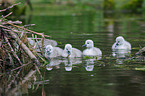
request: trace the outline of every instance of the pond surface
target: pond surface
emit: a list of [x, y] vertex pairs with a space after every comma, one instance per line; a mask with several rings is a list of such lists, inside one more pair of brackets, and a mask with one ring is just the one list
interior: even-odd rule
[[[85, 48], [81, 47], [85, 42], [85, 40], [90, 39], [94, 41], [95, 47], [101, 48], [103, 55], [101, 60], [76, 58], [77, 59], [52, 59], [49, 64], [42, 68], [40, 70], [44, 80], [40, 80], [40, 76], [38, 72], [30, 78], [33, 78], [25, 83], [25, 87], [21, 85], [17, 88], [22, 90], [18, 90], [15, 96], [20, 96], [20, 94], [24, 96], [41, 96], [43, 93], [46, 96], [145, 96], [145, 64], [142, 60], [135, 61], [131, 58], [135, 57], [135, 54], [140, 48], [145, 46], [145, 37], [144, 39], [145, 33], [145, 17], [143, 13], [136, 14], [134, 13], [126, 13], [116, 12], [108, 13], [102, 10], [84, 11], [77, 12], [75, 11], [67, 14], [68, 9], [60, 9], [65, 12], [61, 14], [57, 13], [51, 13], [53, 9], [49, 8], [47, 4], [39, 4], [42, 6], [38, 6], [37, 2], [34, 6], [34, 10], [31, 17], [27, 19], [29, 19], [29, 23], [36, 24], [32, 29], [38, 32], [43, 32], [51, 37], [50, 39], [56, 40], [58, 43], [58, 47], [64, 48], [65, 44], [70, 43], [74, 47], [80, 49], [82, 52]], [[113, 57], [111, 48], [114, 42], [116, 37], [122, 35], [127, 41], [131, 43], [132, 47], [131, 54], [130, 52], [131, 57], [124, 55]], [[58, 10], [55, 11], [58, 12]]]

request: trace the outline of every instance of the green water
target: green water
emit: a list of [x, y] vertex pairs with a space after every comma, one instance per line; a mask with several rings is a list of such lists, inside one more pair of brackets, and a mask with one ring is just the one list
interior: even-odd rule
[[[90, 59], [88, 60], [79, 58], [67, 60], [68, 59], [55, 59], [51, 60], [49, 64], [39, 69], [43, 77], [42, 80], [38, 72], [34, 73], [29, 80], [22, 84], [16, 84], [16, 90], [12, 90], [13, 94], [17, 94], [14, 96], [41, 96], [43, 92], [46, 96], [144, 96], [145, 94], [144, 89], [145, 91], [145, 63], [141, 60], [135, 61], [128, 56], [121, 58], [117, 58], [112, 56], [112, 52], [111, 48], [113, 43], [115, 42], [115, 38], [120, 35], [124, 37], [127, 41], [131, 43], [132, 47], [131, 54], [132, 58], [135, 57], [135, 53], [139, 50], [140, 46], [143, 47], [145, 46], [145, 37], [144, 39], [145, 33], [144, 31], [145, 27], [145, 17], [143, 13], [136, 14], [134, 13], [112, 12], [106, 12], [101, 9], [93, 9], [92, 11], [84, 9], [78, 10], [71, 7], [69, 12], [68, 7], [62, 7], [59, 9], [59, 5], [52, 6], [52, 5], [42, 3], [34, 3], [34, 10], [31, 14], [27, 12], [27, 19], [25, 20], [26, 24], [28, 22], [32, 24], [37, 24], [33, 27], [31, 29], [38, 32], [43, 32], [51, 37], [50, 39], [56, 40], [58, 43], [58, 47], [64, 48], [64, 44], [68, 43], [72, 44], [72, 46], [81, 50], [82, 52], [85, 48], [81, 46], [86, 42], [84, 41], [91, 38], [94, 42], [95, 46], [101, 49], [103, 54], [102, 59], [98, 60], [100, 61]], [[49, 70], [45, 69], [49, 66]]]

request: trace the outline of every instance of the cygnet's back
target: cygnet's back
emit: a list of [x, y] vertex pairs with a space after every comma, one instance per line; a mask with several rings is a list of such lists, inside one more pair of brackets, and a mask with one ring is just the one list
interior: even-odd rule
[[[50, 45], [54, 47], [57, 46], [57, 42], [55, 40], [45, 39], [44, 40], [44, 48], [48, 45]], [[41, 48], [42, 46], [42, 40], [38, 41], [38, 42]]]
[[75, 48], [74, 47], [73, 49], [71, 44], [66, 44], [62, 54], [63, 57], [81, 57], [82, 56], [82, 52], [79, 50]]
[[83, 51], [83, 55], [88, 56], [101, 56], [102, 54], [101, 50], [98, 48], [94, 47], [91, 49], [86, 49]]

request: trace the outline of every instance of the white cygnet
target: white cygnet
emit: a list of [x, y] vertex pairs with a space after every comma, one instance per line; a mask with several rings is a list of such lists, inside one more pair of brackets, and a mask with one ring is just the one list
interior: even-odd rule
[[48, 58], [52, 58], [57, 57], [62, 55], [63, 50], [62, 49], [58, 47], [54, 47], [51, 45], [47, 45], [45, 51], [45, 57]]
[[131, 44], [129, 42], [125, 41], [125, 39], [121, 36], [119, 36], [116, 38], [116, 42], [113, 44], [112, 49], [113, 50], [122, 50], [120, 49], [127, 50], [131, 50]]
[[73, 49], [71, 44], [66, 44], [62, 54], [63, 57], [81, 57], [82, 56], [82, 52], [79, 50], [75, 48], [74, 47]]
[[84, 50], [83, 53], [84, 56], [101, 56], [102, 54], [101, 50], [98, 48], [94, 47], [94, 44], [92, 40], [86, 40], [84, 45], [82, 45], [87, 47], [88, 48]]

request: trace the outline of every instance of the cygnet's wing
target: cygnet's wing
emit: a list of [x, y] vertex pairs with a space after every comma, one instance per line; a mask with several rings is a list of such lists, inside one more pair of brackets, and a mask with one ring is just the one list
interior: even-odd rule
[[79, 50], [75, 48], [72, 48], [72, 57], [81, 57], [82, 56], [82, 52]]
[[[53, 47], [57, 46], [57, 42], [55, 40], [45, 39], [44, 40], [44, 47], [46, 47], [48, 45], [52, 45]], [[41, 40], [37, 42], [40, 44], [38, 45], [42, 46], [42, 40]]]
[[129, 42], [125, 41], [125, 46], [127, 46], [128, 50], [131, 50], [131, 44]]
[[62, 55], [63, 49], [62, 49], [58, 47], [53, 47], [53, 54], [55, 57], [60, 56]]
[[64, 49], [62, 52], [62, 57], [67, 57], [68, 55], [66, 51]]
[[94, 47], [93, 49], [95, 53], [96, 52], [97, 55], [100, 56], [102, 55], [102, 51], [98, 48]]

